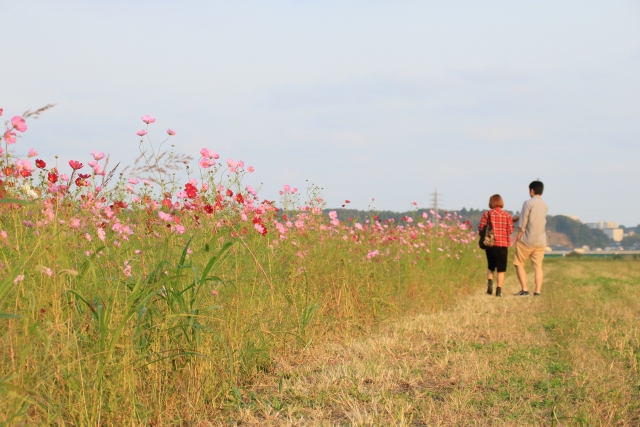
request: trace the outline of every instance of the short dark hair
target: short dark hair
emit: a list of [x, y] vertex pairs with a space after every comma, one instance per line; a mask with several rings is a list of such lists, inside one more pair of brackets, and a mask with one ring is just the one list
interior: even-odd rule
[[499, 194], [494, 194], [496, 195], [491, 196], [489, 202], [489, 207], [490, 209], [494, 209], [497, 207], [503, 208], [504, 204], [503, 200]]
[[543, 193], [544, 188], [544, 184], [540, 181], [537, 180], [532, 182], [529, 185], [529, 189], [533, 191], [535, 195], [542, 195]]

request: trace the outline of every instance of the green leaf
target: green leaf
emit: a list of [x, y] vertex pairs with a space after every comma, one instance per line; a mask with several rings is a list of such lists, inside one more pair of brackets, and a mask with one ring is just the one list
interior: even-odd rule
[[20, 315], [7, 313], [0, 313], [0, 319], [8, 319], [17, 318], [21, 318], [24, 316]]
[[0, 200], [0, 204], [15, 204], [25, 206], [29, 206], [36, 205], [36, 203], [32, 201], [15, 199], [9, 199], [3, 198], [1, 199]]
[[[208, 274], [213, 267], [216, 263], [228, 249], [232, 246], [232, 242], [227, 242], [218, 252], [218, 253], [211, 258], [204, 269], [201, 276], [200, 283], [204, 283], [207, 279]], [[216, 279], [221, 281], [219, 278], [215, 278]]]

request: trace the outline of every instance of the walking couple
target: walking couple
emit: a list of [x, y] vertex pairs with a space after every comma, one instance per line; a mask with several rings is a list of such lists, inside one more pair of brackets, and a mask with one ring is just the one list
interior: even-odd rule
[[[541, 181], [532, 181], [529, 186], [530, 199], [524, 203], [519, 217], [513, 217], [503, 210], [504, 204], [502, 197], [498, 194], [491, 196], [489, 203], [490, 210], [484, 213], [477, 229], [481, 235], [481, 248], [486, 241], [494, 240], [486, 246], [486, 254], [488, 265], [487, 277], [488, 285], [487, 294], [493, 294], [493, 287], [494, 271], [497, 271], [496, 296], [500, 298], [506, 270], [508, 254], [508, 247], [512, 245], [510, 237], [514, 229], [514, 223], [519, 222], [518, 231], [516, 239], [516, 250], [513, 264], [514, 264], [521, 287], [521, 291], [515, 296], [529, 296], [527, 284], [526, 272], [524, 267], [527, 260], [531, 258], [531, 263], [534, 270], [535, 282], [535, 289], [534, 296], [539, 296], [541, 291], [543, 276], [542, 263], [546, 246], [546, 219], [548, 208], [542, 197], [544, 186]], [[483, 238], [488, 234], [493, 234], [493, 239]]]

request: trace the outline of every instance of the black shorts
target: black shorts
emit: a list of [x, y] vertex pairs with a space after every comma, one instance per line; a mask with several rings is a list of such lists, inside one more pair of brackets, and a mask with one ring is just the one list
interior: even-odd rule
[[493, 271], [497, 270], [497, 272], [506, 272], [508, 253], [508, 247], [492, 247], [486, 249], [486, 253], [488, 264], [488, 270]]

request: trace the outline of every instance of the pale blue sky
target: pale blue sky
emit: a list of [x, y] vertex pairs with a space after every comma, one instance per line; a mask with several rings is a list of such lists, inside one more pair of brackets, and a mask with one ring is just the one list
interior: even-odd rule
[[155, 131], [160, 135], [168, 126], [178, 131], [174, 141], [181, 151], [196, 156], [203, 146], [257, 167], [250, 183], [264, 182], [262, 196], [273, 199], [282, 183], [304, 188], [306, 178], [322, 187], [330, 206], [337, 206], [348, 197], [356, 208], [366, 208], [373, 196], [378, 209], [407, 210], [413, 200], [425, 208], [435, 187], [444, 194], [445, 208], [484, 207], [491, 193], [502, 193], [508, 208], [518, 210], [527, 196], [527, 183], [539, 177], [547, 184], [545, 196], [552, 214], [575, 214], [585, 221], [610, 220], [630, 226], [640, 223], [640, 55], [640, 1], [559, 1], [532, 2], [494, 1], [260, 1], [207, 2], [129, 1], [22, 1], [3, 4], [3, 66], [0, 72], [0, 104], [8, 115], [54, 102], [59, 105], [31, 125], [20, 147], [35, 147], [46, 161], [56, 155], [88, 161], [90, 150], [106, 151], [125, 163], [135, 157], [142, 114], [156, 117]]

